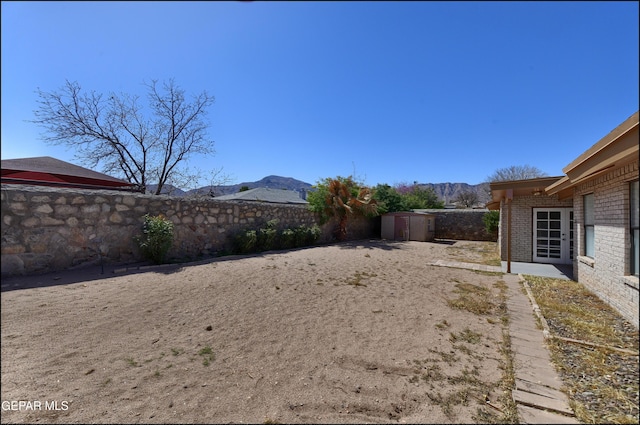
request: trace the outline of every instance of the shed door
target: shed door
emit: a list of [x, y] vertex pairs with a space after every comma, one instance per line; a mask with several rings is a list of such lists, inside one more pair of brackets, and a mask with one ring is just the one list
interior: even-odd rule
[[567, 208], [557, 208], [553, 209], [539, 208], [533, 208], [533, 262], [548, 263], [570, 264], [573, 259], [573, 209]]
[[394, 231], [394, 240], [409, 240], [409, 230], [410, 232], [409, 223], [409, 216], [395, 216]]

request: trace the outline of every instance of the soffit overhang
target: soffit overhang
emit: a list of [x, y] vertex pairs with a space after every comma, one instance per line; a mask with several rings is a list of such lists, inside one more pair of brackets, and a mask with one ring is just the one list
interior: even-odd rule
[[563, 180], [556, 183], [547, 188], [547, 194], [559, 194], [584, 181], [595, 178], [612, 170], [638, 160], [639, 148], [639, 114], [637, 112], [630, 117], [582, 154], [563, 169], [566, 176]]
[[492, 199], [487, 205], [488, 209], [495, 208], [495, 203], [499, 204], [501, 200], [516, 196], [533, 196], [545, 194], [545, 188], [563, 178], [562, 176], [557, 176], [553, 177], [543, 177], [531, 179], [518, 180], [495, 182], [490, 183], [490, 187]]

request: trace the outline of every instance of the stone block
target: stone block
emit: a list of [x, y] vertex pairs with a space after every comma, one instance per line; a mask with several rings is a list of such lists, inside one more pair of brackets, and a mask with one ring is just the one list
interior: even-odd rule
[[5, 255], [3, 247], [3, 252], [1, 258], [1, 269], [2, 275], [12, 276], [13, 275], [21, 275], [25, 274], [25, 269], [23, 260], [17, 255], [9, 254]]
[[49, 214], [54, 211], [52, 207], [51, 209], [51, 206], [47, 204], [43, 204], [45, 205], [41, 205], [35, 208], [34, 212], [42, 214]]

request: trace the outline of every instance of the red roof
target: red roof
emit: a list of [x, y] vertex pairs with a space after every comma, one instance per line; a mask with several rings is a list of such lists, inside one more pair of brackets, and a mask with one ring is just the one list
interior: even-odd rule
[[38, 185], [49, 186], [82, 188], [103, 189], [129, 189], [135, 185], [126, 181], [50, 157], [37, 157], [1, 160], [1, 183]]

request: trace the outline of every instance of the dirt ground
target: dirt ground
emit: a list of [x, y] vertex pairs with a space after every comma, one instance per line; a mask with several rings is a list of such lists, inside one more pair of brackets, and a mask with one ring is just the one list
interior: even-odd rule
[[[225, 257], [190, 265], [162, 267], [137, 273], [107, 273], [97, 278], [70, 272], [31, 278], [33, 289], [11, 289], [20, 279], [4, 279], [1, 300], [1, 423], [482, 423], [498, 412], [488, 406], [498, 404], [505, 360], [501, 352], [503, 327], [498, 309], [501, 275], [427, 265], [436, 259], [479, 260], [478, 248], [487, 242], [391, 242], [372, 240], [239, 257]], [[455, 307], [486, 295], [493, 309], [478, 313]]]

